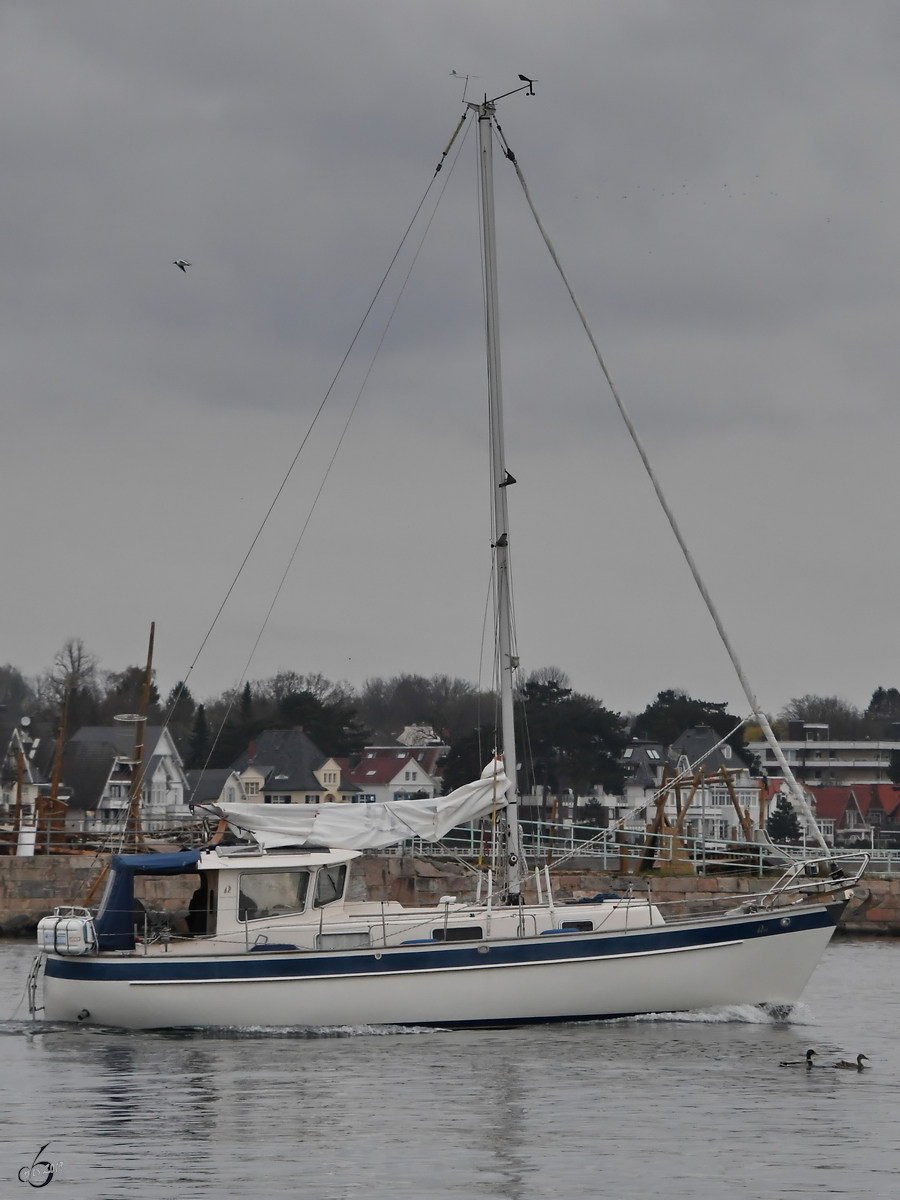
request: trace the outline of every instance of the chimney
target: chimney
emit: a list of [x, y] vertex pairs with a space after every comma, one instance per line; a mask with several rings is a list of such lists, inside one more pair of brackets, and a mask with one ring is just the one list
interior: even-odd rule
[[256, 755], [256, 744], [254, 739], [249, 744], [247, 753], [248, 755], [248, 762], [254, 762]]

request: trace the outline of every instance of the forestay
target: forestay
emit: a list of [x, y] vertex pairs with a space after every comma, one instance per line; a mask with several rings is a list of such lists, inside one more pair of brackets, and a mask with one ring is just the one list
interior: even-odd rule
[[360, 804], [331, 803], [313, 806], [244, 804], [215, 806], [238, 835], [250, 833], [263, 849], [270, 850], [289, 845], [306, 845], [350, 849], [371, 849], [384, 847], [415, 836], [428, 841], [438, 841], [456, 826], [477, 819], [505, 806], [510, 783], [499, 756], [486, 766], [479, 780], [457, 789], [448, 795], [432, 799], [406, 800]]

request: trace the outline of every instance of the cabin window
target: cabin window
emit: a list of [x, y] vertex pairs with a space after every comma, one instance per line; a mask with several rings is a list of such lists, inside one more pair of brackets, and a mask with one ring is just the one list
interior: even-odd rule
[[317, 877], [314, 904], [314, 908], [320, 908], [341, 899], [343, 895], [347, 869], [345, 864], [320, 868]]
[[561, 929], [580, 932], [593, 932], [593, 923], [590, 921], [585, 921], [562, 921]]
[[467, 925], [465, 926], [448, 926], [445, 931], [443, 927], [432, 930], [432, 938], [437, 941], [453, 942], [458, 941], [483, 940], [483, 930], [481, 926]]
[[242, 921], [257, 920], [299, 913], [305, 908], [310, 872], [305, 871], [255, 872], [240, 875], [238, 918]]
[[190, 936], [214, 935], [216, 927], [216, 888], [210, 872], [202, 872], [199, 877], [199, 883], [190, 899], [186, 922]]

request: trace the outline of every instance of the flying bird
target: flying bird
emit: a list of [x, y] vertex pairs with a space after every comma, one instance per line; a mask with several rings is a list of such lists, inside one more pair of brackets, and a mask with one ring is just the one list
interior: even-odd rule
[[186, 260], [180, 259], [178, 260], [174, 260], [173, 264], [180, 268], [182, 272], [186, 273], [186, 268], [192, 264]]

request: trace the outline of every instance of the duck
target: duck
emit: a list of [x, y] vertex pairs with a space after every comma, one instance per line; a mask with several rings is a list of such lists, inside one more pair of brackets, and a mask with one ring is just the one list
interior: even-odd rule
[[799, 1060], [783, 1061], [779, 1063], [779, 1067], [800, 1067], [804, 1066], [808, 1069], [812, 1069], [814, 1065], [812, 1059], [817, 1053], [813, 1048], [808, 1049], [804, 1060]]
[[868, 1061], [866, 1054], [858, 1054], [856, 1062], [852, 1062], [843, 1060], [831, 1065], [836, 1069], [853, 1070], [862, 1071], [866, 1069], [862, 1060]]

